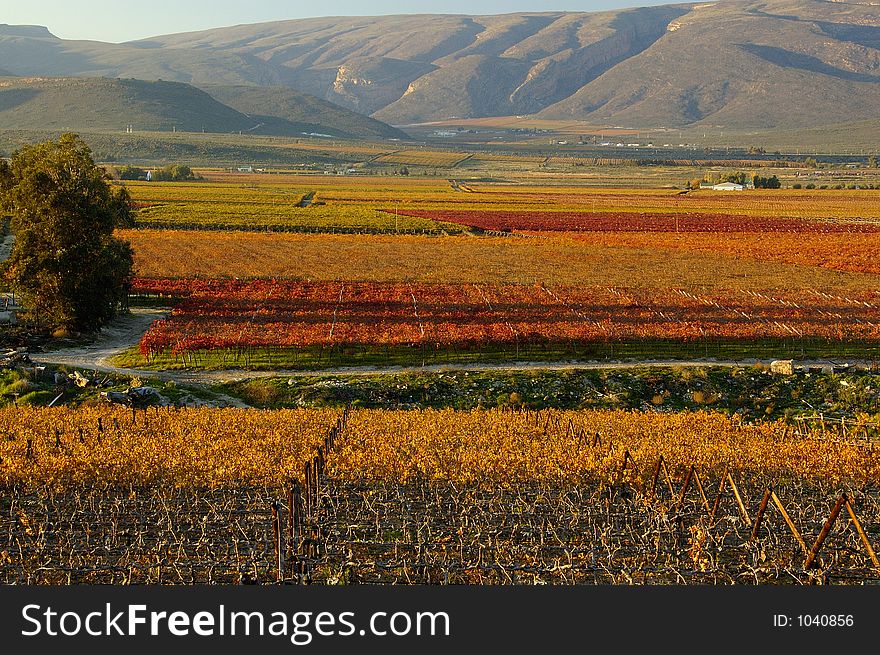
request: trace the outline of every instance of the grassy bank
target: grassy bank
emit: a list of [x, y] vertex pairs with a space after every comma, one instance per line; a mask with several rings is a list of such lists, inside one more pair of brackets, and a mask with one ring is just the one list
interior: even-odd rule
[[141, 354], [138, 348], [132, 348], [114, 357], [112, 361], [115, 366], [147, 370], [182, 370], [186, 369], [219, 370], [233, 368], [252, 370], [288, 369], [293, 370], [317, 370], [346, 367], [436, 366], [484, 363], [591, 361], [689, 360], [804, 359], [848, 358], [865, 360], [880, 359], [880, 344], [851, 341], [829, 341], [822, 339], [764, 339], [749, 341], [721, 340], [686, 342], [667, 340], [653, 340], [576, 344], [490, 344], [471, 347], [393, 346], [362, 345], [298, 348], [255, 348], [205, 350], [176, 355], [167, 351], [148, 358]]
[[688, 367], [546, 371], [453, 371], [441, 373], [405, 373], [384, 375], [306, 376], [255, 379], [229, 383], [218, 388], [224, 393], [239, 397], [252, 406], [265, 408], [341, 406], [348, 405], [371, 408], [452, 408], [465, 410], [480, 407], [513, 407], [573, 409], [643, 409], [666, 412], [707, 409], [738, 415], [749, 421], [822, 414], [852, 418], [880, 415], [880, 377], [870, 373], [774, 375], [761, 365], [746, 367]]

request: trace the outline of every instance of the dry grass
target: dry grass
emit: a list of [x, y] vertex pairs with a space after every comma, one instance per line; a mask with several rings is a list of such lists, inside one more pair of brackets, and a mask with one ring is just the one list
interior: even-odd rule
[[422, 166], [452, 166], [468, 157], [468, 153], [462, 153], [442, 151], [402, 150], [379, 157], [376, 161], [380, 163], [395, 164], [424, 165]]

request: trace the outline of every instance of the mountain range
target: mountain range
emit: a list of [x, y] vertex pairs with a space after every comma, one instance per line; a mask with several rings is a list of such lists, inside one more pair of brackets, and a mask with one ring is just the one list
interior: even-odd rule
[[344, 138], [407, 138], [404, 133], [379, 121], [286, 87], [224, 86], [206, 86], [202, 89], [180, 82], [84, 77], [0, 77], [0, 127], [9, 130], [122, 131], [130, 126], [138, 131], [234, 133], [238, 132], [261, 135], [296, 136], [315, 133]]
[[[521, 115], [589, 121], [596, 124], [646, 127], [699, 125], [757, 129], [789, 129], [877, 119], [880, 105], [880, 6], [875, 2], [827, 2], [820, 0], [723, 0], [589, 13], [543, 12], [486, 16], [430, 15], [316, 18], [229, 27], [156, 37], [122, 44], [61, 40], [40, 26], [0, 26], [0, 67], [17, 76], [136, 78], [197, 85], [219, 103], [245, 116], [272, 116], [281, 121], [321, 124], [296, 112], [296, 106], [310, 103], [318, 119], [328, 103], [394, 125], [475, 117]], [[390, 129], [371, 122], [375, 135], [392, 136]], [[224, 125], [235, 125], [235, 118], [217, 116]]]

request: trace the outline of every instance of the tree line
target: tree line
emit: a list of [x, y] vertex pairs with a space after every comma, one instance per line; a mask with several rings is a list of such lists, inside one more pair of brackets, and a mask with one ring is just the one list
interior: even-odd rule
[[688, 184], [688, 188], [693, 189], [699, 189], [703, 183], [718, 184], [728, 182], [741, 185], [745, 187], [751, 185], [755, 188], [777, 189], [781, 188], [781, 182], [776, 175], [768, 176], [763, 176], [756, 174], [751, 174], [741, 171], [732, 171], [723, 173], [716, 177], [707, 176], [702, 179], [691, 180]]
[[[151, 181], [190, 181], [200, 179], [192, 170], [189, 166], [178, 164], [171, 164], [157, 170], [149, 171]], [[148, 179], [147, 170], [136, 166], [121, 166], [116, 168], [116, 174], [119, 179], [125, 181], [144, 181]]]

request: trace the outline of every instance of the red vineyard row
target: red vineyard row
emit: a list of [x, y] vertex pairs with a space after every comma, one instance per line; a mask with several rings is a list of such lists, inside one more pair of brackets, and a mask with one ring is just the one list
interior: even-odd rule
[[253, 347], [298, 347], [345, 344], [468, 346], [487, 344], [538, 344], [649, 339], [695, 341], [706, 338], [752, 339], [817, 337], [833, 340], [880, 341], [880, 296], [859, 298], [831, 295], [816, 291], [765, 294], [746, 290], [707, 295], [681, 289], [653, 290], [606, 287], [550, 287], [545, 285], [322, 283], [210, 280], [137, 280], [136, 292], [168, 295], [182, 299], [169, 318], [155, 322], [141, 340], [140, 351], [147, 356], [169, 351], [175, 354], [202, 350]]
[[403, 210], [399, 213], [412, 217], [459, 224], [483, 230], [500, 231], [547, 231], [715, 233], [722, 232], [817, 234], [862, 233], [880, 233], [880, 223], [829, 221], [789, 218], [773, 218], [739, 215], [702, 213], [606, 212], [490, 211], [482, 210]]

